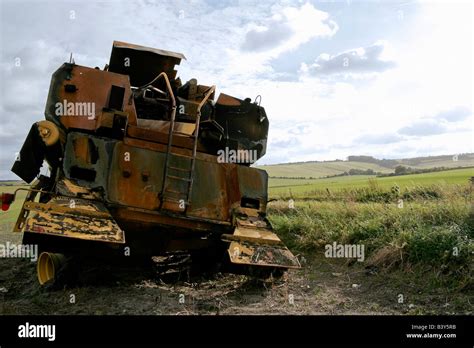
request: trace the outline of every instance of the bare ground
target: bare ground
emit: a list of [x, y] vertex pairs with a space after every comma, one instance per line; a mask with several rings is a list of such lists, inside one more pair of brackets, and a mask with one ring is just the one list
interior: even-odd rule
[[[24, 259], [0, 259], [0, 314], [94, 314], [103, 315], [135, 314], [202, 315], [321, 314], [325, 315], [356, 314], [472, 314], [474, 301], [472, 289], [454, 290], [433, 286], [417, 273], [403, 271], [380, 272], [368, 271], [358, 263], [349, 264], [340, 260], [329, 260], [323, 257], [312, 257], [307, 260], [302, 270], [291, 270], [280, 279], [257, 281], [246, 276], [218, 273], [210, 275], [189, 276], [186, 269], [169, 270], [165, 274], [160, 267], [142, 268], [120, 268], [102, 265], [94, 268], [83, 283], [58, 289], [38, 286], [36, 278], [35, 263]], [[404, 303], [398, 303], [402, 294]]]

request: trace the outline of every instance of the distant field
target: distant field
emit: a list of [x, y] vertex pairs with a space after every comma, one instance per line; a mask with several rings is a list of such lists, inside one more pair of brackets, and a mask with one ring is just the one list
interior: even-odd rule
[[438, 172], [379, 178], [372, 176], [365, 175], [355, 176], [347, 176], [312, 180], [304, 179], [283, 179], [269, 178], [269, 194], [271, 197], [289, 194], [291, 189], [291, 194], [300, 194], [309, 193], [312, 191], [328, 189], [332, 191], [365, 187], [376, 184], [379, 188], [389, 188], [397, 184], [402, 189], [421, 185], [425, 186], [430, 185], [456, 184], [467, 185], [470, 177], [474, 175], [474, 168], [467, 168], [463, 169], [449, 170]]
[[458, 161], [453, 161], [453, 158], [433, 159], [428, 157], [421, 160], [415, 165], [411, 165], [409, 159], [405, 160], [400, 160], [401, 165], [412, 166], [410, 167], [422, 169], [436, 167], [455, 167], [460, 166], [467, 167], [474, 166], [474, 155], [470, 154], [468, 158], [458, 159]]
[[8, 180], [4, 181], [0, 180], [0, 186], [27, 186], [27, 184], [22, 181], [14, 180]]
[[[387, 173], [393, 172], [394, 168], [385, 167], [374, 163], [353, 161], [333, 161], [329, 162], [312, 162], [288, 164], [282, 164], [259, 166], [256, 167], [267, 171], [270, 177], [292, 177], [319, 178], [343, 173], [353, 169], [357, 169], [364, 170], [371, 169], [376, 172]], [[424, 169], [436, 167], [444, 167], [448, 168], [463, 167], [474, 167], [474, 154], [468, 154], [463, 156], [459, 157], [457, 161], [453, 160], [453, 156], [424, 157], [411, 159], [404, 159], [396, 160], [400, 165], [407, 166], [416, 169]]]
[[269, 176], [286, 177], [304, 177], [308, 178], [310, 177], [317, 178], [344, 173], [345, 172], [351, 169], [359, 169], [364, 170], [371, 169], [377, 172], [388, 173], [393, 172], [393, 169], [380, 166], [376, 164], [360, 162], [340, 161], [336, 161], [332, 162], [305, 163], [291, 164], [283, 164], [263, 166], [259, 166], [260, 169], [266, 170]]

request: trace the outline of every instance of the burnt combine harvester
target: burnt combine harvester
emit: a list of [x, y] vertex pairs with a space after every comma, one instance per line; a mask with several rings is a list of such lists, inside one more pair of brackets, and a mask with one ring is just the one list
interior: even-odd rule
[[[12, 171], [28, 183], [34, 181], [28, 193], [15, 226], [15, 231], [24, 231], [23, 244], [38, 244], [41, 253], [37, 265], [39, 283], [43, 284], [55, 278], [65, 259], [70, 258], [102, 260], [125, 256], [146, 258], [180, 251], [189, 252], [195, 262], [200, 262], [205, 256], [223, 264], [232, 272], [255, 272], [265, 275], [290, 268], [300, 268], [298, 261], [273, 232], [266, 215], [268, 177], [265, 171], [250, 167], [251, 162], [265, 155], [269, 123], [263, 107], [249, 99], [242, 100], [222, 93], [215, 102], [215, 86], [198, 85], [194, 78], [182, 85], [174, 69], [184, 58], [182, 54], [114, 41], [109, 64], [103, 70], [65, 63], [53, 74], [45, 112], [45, 120], [33, 124]], [[50, 177], [38, 175], [44, 159], [50, 166]], [[3, 208], [8, 207], [15, 196], [3, 194]]]

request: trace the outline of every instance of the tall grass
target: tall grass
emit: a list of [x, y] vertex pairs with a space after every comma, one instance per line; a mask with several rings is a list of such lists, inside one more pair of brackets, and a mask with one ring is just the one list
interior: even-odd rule
[[[372, 184], [369, 188], [350, 190], [338, 194], [338, 199], [332, 196], [324, 200], [296, 200], [294, 209], [290, 208], [288, 202], [282, 200], [269, 204], [269, 218], [278, 234], [291, 249], [308, 253], [322, 251], [324, 245], [336, 242], [343, 244], [361, 244], [365, 246], [366, 259], [375, 260], [380, 264], [384, 264], [384, 258], [390, 259], [388, 264], [405, 266], [419, 264], [431, 265], [440, 269], [455, 268], [468, 277], [472, 277], [472, 273], [474, 245], [474, 219], [470, 192], [466, 186], [456, 185], [443, 187], [439, 186], [416, 187], [411, 190], [383, 190]], [[399, 205], [399, 199], [403, 199], [403, 206]]]

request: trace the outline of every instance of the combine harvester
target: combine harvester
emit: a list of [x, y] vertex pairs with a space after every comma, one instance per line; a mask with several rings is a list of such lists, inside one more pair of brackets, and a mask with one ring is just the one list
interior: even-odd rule
[[[251, 163], [265, 154], [269, 123], [264, 108], [247, 98], [243, 100], [221, 93], [215, 102], [215, 86], [199, 85], [194, 78], [183, 85], [173, 69], [185, 58], [182, 54], [114, 41], [109, 64], [103, 70], [65, 63], [53, 74], [45, 112], [45, 120], [34, 123], [11, 170], [28, 183], [34, 181], [29, 189], [14, 229], [24, 233], [23, 244], [39, 244], [40, 255], [37, 262], [38, 279], [41, 285], [54, 280], [67, 259], [107, 262], [119, 257], [149, 259], [153, 256], [179, 252], [189, 252], [194, 264], [207, 260], [224, 265], [231, 272], [251, 274], [264, 277], [300, 266], [297, 259], [278, 238], [266, 217], [268, 176], [265, 171], [250, 167]], [[2, 195], [2, 208], [6, 210], [15, 198], [16, 193]], [[39, 175], [44, 159], [49, 165], [50, 177]]]

